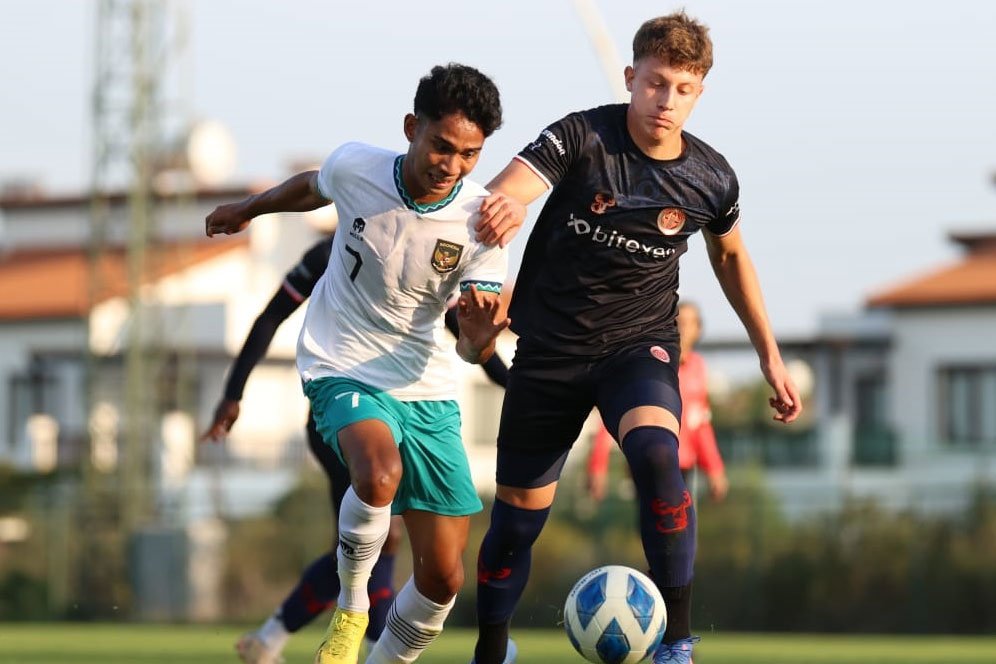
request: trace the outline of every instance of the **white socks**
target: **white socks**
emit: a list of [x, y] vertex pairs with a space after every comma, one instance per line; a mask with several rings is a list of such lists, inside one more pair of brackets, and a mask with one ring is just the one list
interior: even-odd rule
[[278, 653], [282, 651], [286, 644], [290, 635], [280, 618], [279, 611], [268, 618], [266, 622], [257, 630], [256, 634], [266, 645], [268, 649]]
[[416, 589], [413, 576], [396, 596], [387, 618], [386, 626], [377, 643], [369, 654], [365, 664], [393, 664], [414, 662], [442, 631], [444, 622], [455, 602], [455, 597], [445, 605], [437, 604], [424, 596]]
[[360, 500], [351, 486], [343, 498], [338, 521], [339, 545], [337, 549], [338, 570], [341, 586], [338, 602], [340, 608], [354, 612], [368, 612], [370, 607], [367, 585], [370, 576], [389, 531], [391, 515], [391, 506], [373, 507]]

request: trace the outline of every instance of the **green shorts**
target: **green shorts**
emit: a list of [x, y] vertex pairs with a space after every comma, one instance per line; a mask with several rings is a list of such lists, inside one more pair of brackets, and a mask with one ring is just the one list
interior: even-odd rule
[[317, 428], [324, 441], [342, 458], [337, 433], [341, 429], [360, 420], [377, 419], [388, 425], [401, 456], [403, 475], [392, 505], [392, 514], [400, 514], [408, 510], [420, 510], [448, 516], [462, 516], [479, 512], [483, 507], [472, 481], [466, 452], [462, 444], [460, 412], [456, 401], [400, 401], [384, 392], [348, 378], [331, 377], [315, 379], [304, 384], [304, 390], [310, 401]]

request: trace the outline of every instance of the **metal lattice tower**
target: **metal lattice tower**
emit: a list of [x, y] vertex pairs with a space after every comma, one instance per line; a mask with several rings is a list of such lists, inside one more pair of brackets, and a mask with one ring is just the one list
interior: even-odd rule
[[[180, 60], [175, 17], [167, 0], [100, 0], [96, 7], [95, 72], [92, 100], [92, 161], [88, 339], [89, 397], [92, 407], [102, 397], [119, 404], [123, 424], [117, 480], [121, 524], [127, 533], [150, 518], [154, 511], [152, 454], [157, 427], [155, 417], [161, 354], [154, 323], [155, 302], [148, 287], [155, 268], [157, 198], [154, 189], [156, 162], [166, 141], [172, 112], [165, 102], [168, 72]], [[120, 294], [122, 275], [126, 284], [129, 313], [123, 351], [123, 378], [117, 372], [117, 363], [93, 347], [94, 307], [115, 291]], [[87, 472], [91, 479], [95, 474], [92, 448]], [[120, 269], [122, 257], [125, 265], [123, 276]]]

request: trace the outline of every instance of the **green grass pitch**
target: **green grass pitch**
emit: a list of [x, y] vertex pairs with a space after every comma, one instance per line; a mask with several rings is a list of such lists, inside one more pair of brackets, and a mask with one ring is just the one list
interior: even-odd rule
[[[239, 664], [232, 647], [241, 630], [236, 627], [87, 624], [27, 624], [7, 623], [0, 626], [0, 664]], [[696, 664], [993, 664], [996, 660], [996, 637], [841, 636], [827, 635], [778, 635], [703, 633], [704, 640], [696, 650]], [[584, 664], [560, 631], [523, 630], [514, 634], [520, 647], [519, 664]], [[470, 630], [450, 629], [418, 660], [423, 664], [468, 664], [474, 635]], [[285, 653], [288, 664], [310, 664], [313, 650], [322, 636], [317, 625], [293, 637]]]

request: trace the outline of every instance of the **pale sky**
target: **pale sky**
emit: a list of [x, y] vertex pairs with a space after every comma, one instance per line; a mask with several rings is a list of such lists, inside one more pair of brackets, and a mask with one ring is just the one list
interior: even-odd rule
[[[726, 156], [741, 179], [742, 230], [759, 272], [776, 333], [794, 336], [814, 330], [823, 313], [857, 310], [868, 293], [957, 257], [945, 234], [952, 229], [996, 228], [996, 19], [996, 3], [988, 0], [902, 1], [689, 0], [685, 3], [595, 0], [624, 64], [630, 61], [632, 35], [643, 20], [681, 7], [710, 26], [716, 54], [705, 92], [686, 127]], [[192, 92], [184, 103], [199, 116], [223, 122], [238, 144], [237, 182], [285, 177], [293, 159], [322, 157], [344, 141], [359, 140], [403, 151], [402, 117], [410, 108], [417, 80], [435, 64], [458, 60], [493, 76], [502, 93], [506, 122], [488, 142], [474, 177], [484, 183], [549, 123], [569, 112], [613, 101], [612, 90], [571, 0], [507, 0], [487, 3], [339, 2], [312, 0], [213, 0], [188, 3], [193, 46], [179, 86]], [[90, 110], [96, 2], [65, 0], [0, 0], [0, 90], [0, 179], [36, 177], [53, 193], [77, 193], [90, 178]], [[701, 239], [695, 238], [682, 264], [682, 294], [703, 304], [707, 335], [727, 337], [742, 334], [709, 269]], [[512, 246], [514, 266], [524, 246], [527, 227]]]

